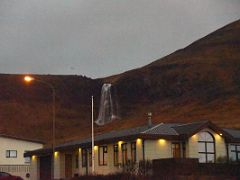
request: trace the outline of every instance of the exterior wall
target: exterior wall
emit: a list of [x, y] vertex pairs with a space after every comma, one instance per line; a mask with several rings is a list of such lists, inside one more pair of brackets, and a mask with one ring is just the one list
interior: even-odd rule
[[170, 158], [172, 157], [171, 142], [164, 139], [160, 139], [158, 140], [145, 140], [145, 160], [150, 160], [162, 158]]
[[143, 160], [143, 140], [139, 138], [136, 140], [136, 159], [137, 163], [142, 160]]
[[[21, 165], [25, 164], [25, 160], [23, 156], [24, 152], [42, 148], [43, 146], [42, 144], [38, 143], [31, 142], [27, 141], [20, 140], [9, 138], [4, 137], [0, 137], [0, 144], [1, 142], [0, 151], [0, 165]], [[17, 150], [17, 158], [6, 158], [6, 150]]]
[[30, 174], [30, 180], [38, 180], [40, 177], [40, 159], [36, 156], [32, 156], [31, 159]]
[[199, 158], [198, 151], [198, 137], [196, 133], [195, 135], [191, 136], [188, 140], [186, 144], [186, 157], [189, 158]]
[[64, 178], [65, 176], [65, 154], [61, 152], [55, 152], [54, 155], [54, 178], [57, 179]]
[[[99, 147], [97, 146], [95, 146], [94, 151], [95, 159], [94, 163], [94, 167], [95, 171], [93, 171], [97, 174], [106, 174], [113, 173], [118, 171], [119, 167], [114, 166], [113, 153], [113, 145], [115, 144], [109, 144], [107, 145], [108, 151], [107, 156], [108, 154], [107, 161], [107, 165], [101, 166], [99, 164], [99, 154], [98, 156]], [[78, 173], [81, 175], [87, 174], [86, 173], [86, 167], [82, 167], [82, 159], [81, 150], [80, 148], [79, 159], [79, 169]], [[92, 174], [92, 166], [89, 166], [89, 156], [88, 159], [88, 174]], [[120, 153], [122, 151], [119, 151], [119, 155]]]
[[[35, 156], [32, 158], [30, 163], [25, 163], [25, 160], [24, 155], [25, 151], [29, 151], [42, 148], [43, 144], [22, 140], [11, 138], [4, 137], [0, 137], [0, 144], [1, 142], [0, 151], [0, 167], [2, 171], [7, 172], [13, 175], [20, 176], [24, 179], [30, 179], [28, 178], [26, 178], [26, 174], [30, 172], [30, 178], [34, 180], [38, 179], [39, 175], [39, 163], [37, 157]], [[6, 150], [16, 150], [17, 152], [17, 157], [15, 158], [7, 158], [6, 155]], [[30, 164], [31, 162], [31, 166], [30, 168]]]
[[[205, 131], [211, 133], [213, 135], [215, 142], [215, 146], [216, 160], [220, 157], [226, 157], [227, 155], [227, 149], [224, 137], [221, 136], [214, 132], [213, 130], [207, 128], [202, 130], [199, 132], [203, 132]], [[187, 150], [186, 157], [193, 158], [199, 158], [198, 151], [198, 133], [189, 138], [186, 146]]]

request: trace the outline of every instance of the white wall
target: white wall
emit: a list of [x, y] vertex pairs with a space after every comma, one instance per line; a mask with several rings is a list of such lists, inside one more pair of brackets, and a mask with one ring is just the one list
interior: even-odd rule
[[[21, 165], [25, 164], [25, 160], [23, 156], [25, 151], [28, 151], [42, 148], [43, 146], [42, 144], [38, 143], [31, 142], [22, 140], [12, 139], [13, 138], [0, 137], [0, 165]], [[6, 150], [17, 150], [17, 158], [6, 158]]]

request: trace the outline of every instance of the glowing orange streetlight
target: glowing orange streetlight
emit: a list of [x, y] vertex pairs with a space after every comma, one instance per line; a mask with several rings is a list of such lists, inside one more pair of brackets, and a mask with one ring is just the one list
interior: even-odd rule
[[35, 79], [33, 77], [29, 76], [25, 76], [24, 79], [24, 81], [29, 82], [33, 81]]
[[[46, 85], [50, 88], [51, 88], [52, 92], [52, 102], [53, 100], [52, 107], [52, 151], [53, 161], [54, 163], [55, 147], [55, 143], [56, 135], [55, 131], [56, 127], [56, 111], [55, 113], [56, 96], [55, 87], [50, 83], [39, 78], [35, 78], [31, 76], [27, 75], [24, 77], [24, 81], [28, 83], [30, 83], [32, 81], [36, 81], [42, 83]], [[54, 164], [52, 168], [53, 171], [52, 176], [54, 180]]]

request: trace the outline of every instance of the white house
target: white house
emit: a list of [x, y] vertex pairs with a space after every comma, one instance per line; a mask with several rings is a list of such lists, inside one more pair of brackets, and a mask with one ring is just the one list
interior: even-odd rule
[[31, 151], [36, 149], [43, 148], [43, 142], [32, 140], [21, 138], [16, 137], [2, 134], [0, 134], [0, 172], [7, 172], [13, 175], [21, 176], [21, 177], [25, 179], [30, 179], [26, 177], [26, 173], [30, 173], [30, 158], [28, 157], [24, 157], [24, 153], [28, 151]]
[[[200, 163], [213, 163], [218, 162], [219, 159], [234, 160], [240, 160], [240, 130], [224, 129], [218, 127], [209, 121], [201, 121], [203, 122], [183, 123], [162, 123], [155, 125], [148, 125], [134, 128], [108, 132], [95, 137], [95, 145], [94, 150], [95, 158], [94, 165], [96, 174], [106, 174], [120, 172], [130, 162], [138, 165], [140, 161], [142, 161], [165, 158], [198, 158]], [[56, 150], [53, 157], [52, 154], [52, 149], [41, 149], [25, 153], [25, 156], [31, 156], [31, 180], [45, 180], [50, 179], [54, 174], [54, 179], [69, 178], [74, 176], [88, 174], [92, 173], [92, 159], [91, 138], [80, 140], [58, 145], [55, 149]]]

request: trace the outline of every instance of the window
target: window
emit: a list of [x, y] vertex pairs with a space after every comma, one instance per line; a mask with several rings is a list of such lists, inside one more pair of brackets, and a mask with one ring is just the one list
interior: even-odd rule
[[240, 161], [240, 145], [236, 145], [232, 144], [230, 146], [230, 154], [229, 154], [231, 159], [234, 161]]
[[92, 149], [88, 149], [88, 153], [89, 161], [89, 166], [92, 166]]
[[136, 142], [132, 142], [131, 145], [131, 161], [135, 163], [136, 161]]
[[99, 146], [98, 156], [99, 158], [99, 165], [102, 166], [106, 166], [107, 164], [107, 146]]
[[86, 149], [82, 149], [82, 167], [86, 167], [87, 165], [87, 150]]
[[[31, 158], [29, 157], [24, 157], [24, 156], [23, 154], [24, 160], [24, 162], [28, 164], [29, 163], [31, 162]], [[25, 154], [27, 151], [24, 151]]]
[[172, 143], [172, 150], [173, 158], [180, 158], [181, 156], [181, 154], [180, 151], [181, 153], [180, 148], [180, 143]]
[[127, 159], [128, 161], [127, 154], [127, 143], [123, 143], [121, 146], [122, 150], [122, 164], [123, 166], [127, 164]]
[[17, 150], [6, 150], [6, 158], [17, 158]]
[[79, 168], [79, 154], [80, 153], [76, 152], [75, 157], [75, 168]]
[[113, 146], [114, 152], [114, 166], [118, 166], [119, 164], [118, 158], [119, 154], [118, 148], [118, 144], [117, 144]]
[[202, 163], [215, 162], [215, 142], [213, 136], [208, 132], [201, 132], [199, 133], [198, 134], [199, 138], [198, 142], [199, 158], [199, 162]]

